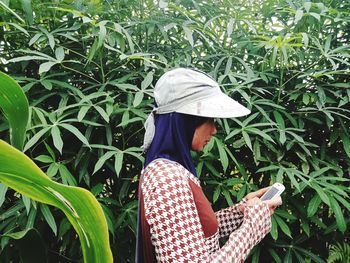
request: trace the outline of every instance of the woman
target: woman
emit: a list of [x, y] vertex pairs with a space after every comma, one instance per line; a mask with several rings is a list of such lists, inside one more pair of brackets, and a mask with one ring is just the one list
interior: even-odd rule
[[[136, 257], [136, 262], [243, 262], [251, 249], [257, 243], [271, 230], [271, 215], [276, 207], [281, 204], [281, 197], [262, 202], [258, 198], [267, 190], [265, 189], [249, 194], [238, 204], [214, 213], [201, 188], [191, 156], [190, 150], [201, 151], [215, 133], [216, 129], [213, 118], [229, 118], [242, 116], [250, 113], [250, 111], [224, 94], [214, 80], [202, 72], [190, 69], [178, 68], [165, 73], [158, 81], [154, 90], [155, 99], [157, 106], [150, 115], [145, 124], [146, 131], [144, 142], [144, 148], [146, 152], [145, 167], [140, 181], [139, 196], [139, 220]], [[219, 243], [219, 237], [229, 236], [225, 245], [220, 248]]]

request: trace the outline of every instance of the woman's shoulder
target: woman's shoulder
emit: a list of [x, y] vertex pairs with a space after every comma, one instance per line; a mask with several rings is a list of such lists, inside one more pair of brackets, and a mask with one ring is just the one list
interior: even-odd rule
[[179, 172], [180, 168], [181, 170], [181, 165], [178, 163], [174, 161], [172, 161], [168, 159], [162, 158], [158, 158], [149, 163], [144, 169], [143, 172], [143, 174], [152, 173], [152, 174], [157, 173], [172, 173]]
[[187, 180], [189, 179], [194, 182], [198, 185], [200, 185], [198, 178], [197, 178], [184, 167], [179, 163], [168, 159], [163, 158], [159, 158], [154, 160], [145, 167], [143, 174], [144, 179], [148, 180], [152, 178], [155, 179], [158, 177], [164, 178], [162, 179], [168, 178], [171, 180]]

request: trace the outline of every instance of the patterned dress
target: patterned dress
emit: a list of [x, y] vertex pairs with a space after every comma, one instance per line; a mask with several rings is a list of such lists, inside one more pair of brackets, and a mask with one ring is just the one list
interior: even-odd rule
[[[271, 221], [268, 206], [263, 202], [255, 205], [246, 207], [243, 214], [238, 208], [238, 204], [214, 213], [210, 203], [204, 195], [198, 179], [180, 164], [166, 159], [155, 159], [144, 169], [141, 185], [141, 209], [143, 224], [146, 225], [150, 244], [146, 249], [152, 249], [153, 259], [147, 261], [167, 262], [243, 262], [249, 252], [271, 229]], [[219, 238], [229, 236], [225, 245], [220, 248]]]

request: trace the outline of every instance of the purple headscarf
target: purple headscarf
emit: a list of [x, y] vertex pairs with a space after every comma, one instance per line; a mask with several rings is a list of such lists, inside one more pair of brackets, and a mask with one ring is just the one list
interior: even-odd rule
[[[190, 152], [193, 136], [196, 128], [208, 120], [208, 118], [172, 112], [167, 114], [156, 115], [155, 120], [155, 135], [149, 148], [147, 151], [144, 167], [146, 167], [149, 163], [158, 158], [165, 158], [177, 162], [183, 166], [194, 175], [197, 176]], [[135, 262], [139, 263], [143, 263], [142, 240], [140, 213], [140, 208], [138, 214], [138, 223], [136, 247], [136, 258]]]

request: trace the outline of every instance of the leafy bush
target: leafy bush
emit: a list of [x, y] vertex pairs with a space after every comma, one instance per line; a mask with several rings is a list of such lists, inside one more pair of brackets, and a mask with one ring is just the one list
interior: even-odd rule
[[[167, 69], [178, 66], [198, 68], [209, 73], [218, 81], [225, 92], [251, 109], [253, 114], [245, 118], [218, 120], [219, 132], [201, 154], [193, 154], [204, 190], [216, 209], [229, 205], [239, 200], [249, 191], [269, 185], [276, 181], [285, 184], [284, 205], [274, 214], [271, 234], [253, 251], [250, 259], [254, 262], [311, 262], [324, 262], [327, 257], [327, 240], [349, 240], [346, 230], [350, 217], [349, 189], [350, 155], [349, 123], [350, 118], [349, 51], [349, 2], [344, 0], [315, 2], [291, 1], [153, 1], [120, 0], [116, 1], [77, 1], [49, 2], [23, 1], [23, 6], [16, 2], [1, 2], [1, 69], [15, 77], [22, 85], [30, 104], [30, 119], [24, 150], [53, 180], [69, 185], [78, 185], [90, 190], [98, 198], [106, 215], [114, 258], [122, 262], [133, 261], [135, 237], [137, 206], [137, 188], [143, 160], [142, 153], [143, 123], [153, 106], [152, 91], [154, 83]], [[80, 261], [81, 255], [79, 243], [71, 226], [58, 210], [50, 209], [50, 218], [37, 208], [37, 203], [1, 186], [0, 233], [11, 233], [33, 226], [39, 231], [46, 242], [51, 260], [58, 258], [61, 262]], [[2, 235], [0, 258], [17, 257], [8, 238]], [[8, 139], [8, 124], [0, 122], [1, 137]]]

